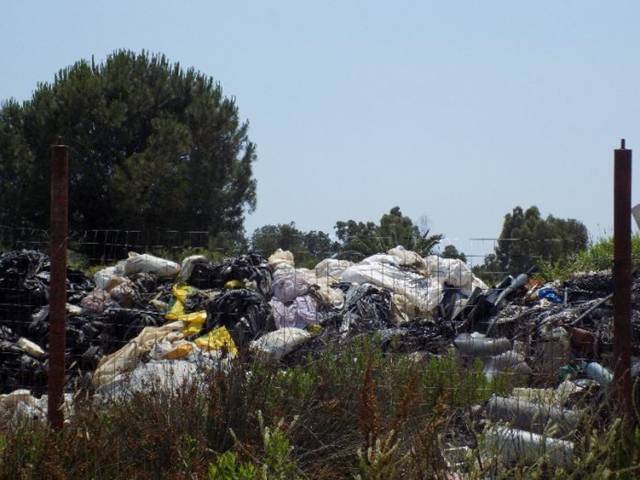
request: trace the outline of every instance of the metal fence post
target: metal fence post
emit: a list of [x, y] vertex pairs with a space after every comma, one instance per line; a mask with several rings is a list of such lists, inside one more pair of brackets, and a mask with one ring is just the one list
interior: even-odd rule
[[50, 233], [50, 275], [49, 298], [49, 358], [48, 381], [48, 418], [51, 425], [54, 429], [61, 429], [64, 421], [62, 409], [65, 372], [65, 348], [66, 278], [68, 223], [68, 147], [63, 145], [52, 145], [51, 174]]
[[633, 410], [631, 388], [630, 360], [631, 354], [631, 255], [631, 168], [632, 151], [625, 148], [625, 140], [621, 139], [621, 149], [616, 149], [614, 155], [614, 261], [613, 268], [614, 290], [614, 378], [616, 399], [621, 410], [628, 420], [632, 418]]

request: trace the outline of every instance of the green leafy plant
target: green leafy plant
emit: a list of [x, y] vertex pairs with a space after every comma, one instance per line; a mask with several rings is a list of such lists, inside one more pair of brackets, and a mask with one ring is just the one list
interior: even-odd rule
[[234, 452], [228, 451], [218, 457], [215, 463], [209, 465], [208, 472], [208, 480], [254, 480], [257, 476], [258, 470], [254, 464], [239, 462], [237, 456]]

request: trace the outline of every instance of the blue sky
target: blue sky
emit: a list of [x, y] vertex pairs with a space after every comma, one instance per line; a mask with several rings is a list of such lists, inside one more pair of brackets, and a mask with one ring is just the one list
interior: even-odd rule
[[[263, 224], [295, 221], [300, 228], [331, 231], [336, 219], [376, 220], [395, 204], [415, 220], [426, 214], [434, 231], [443, 233], [468, 253], [480, 253], [492, 245], [468, 239], [498, 236], [504, 214], [517, 205], [537, 205], [543, 213], [582, 220], [595, 238], [612, 230], [612, 151], [623, 137], [640, 152], [640, 137], [637, 133], [640, 110], [639, 3], [630, 1], [337, 1], [113, 1], [107, 2], [0, 0], [0, 99], [27, 99], [39, 81], [51, 81], [57, 69], [93, 55], [99, 60], [118, 48], [165, 53], [172, 60], [198, 69], [220, 81], [227, 95], [235, 95], [242, 117], [250, 121], [250, 138], [257, 143], [258, 208], [245, 222], [248, 232]], [[638, 185], [640, 168], [634, 169], [634, 186]], [[640, 202], [639, 188], [635, 188], [634, 203]]]

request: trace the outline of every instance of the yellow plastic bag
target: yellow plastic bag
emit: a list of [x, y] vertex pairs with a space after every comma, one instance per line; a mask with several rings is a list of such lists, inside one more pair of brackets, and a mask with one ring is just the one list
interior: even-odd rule
[[244, 287], [244, 283], [242, 281], [238, 280], [229, 280], [224, 284], [224, 288], [227, 289], [235, 289], [242, 288]]
[[194, 313], [180, 315], [177, 319], [185, 323], [185, 328], [183, 332], [186, 336], [196, 334], [201, 330], [206, 321], [207, 317], [206, 311], [192, 312]]
[[181, 285], [177, 284], [172, 287], [172, 293], [174, 297], [178, 300], [183, 303], [185, 302], [190, 293], [191, 295], [193, 288], [187, 285]]
[[178, 345], [175, 348], [164, 355], [163, 359], [172, 360], [181, 359], [187, 357], [193, 350], [193, 344], [186, 342]]
[[165, 319], [173, 321], [181, 319], [179, 317], [185, 314], [184, 309], [184, 304], [188, 295], [192, 292], [192, 288], [186, 285], [181, 285], [175, 284], [172, 289], [172, 293], [175, 299], [175, 301], [172, 306], [168, 313], [165, 315]]
[[195, 340], [195, 344], [200, 348], [204, 350], [219, 350], [226, 349], [230, 354], [237, 355], [237, 348], [231, 336], [225, 327], [219, 327], [200, 337]]

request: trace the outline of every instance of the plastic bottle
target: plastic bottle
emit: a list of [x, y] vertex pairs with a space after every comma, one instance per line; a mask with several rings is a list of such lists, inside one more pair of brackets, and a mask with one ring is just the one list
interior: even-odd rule
[[613, 374], [607, 370], [607, 369], [597, 362], [591, 362], [587, 363], [584, 369], [585, 375], [589, 378], [595, 381], [602, 386], [608, 386], [613, 380]]
[[471, 334], [463, 333], [454, 338], [454, 344], [461, 354], [467, 356], [492, 356], [500, 354], [511, 349], [511, 342], [506, 338], [489, 338], [481, 334], [475, 333]]

